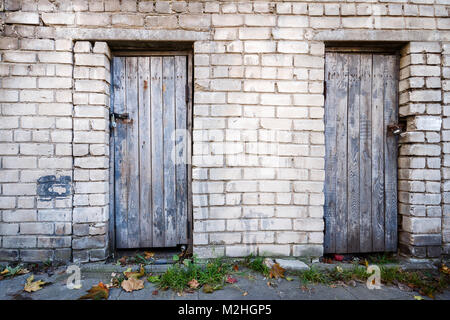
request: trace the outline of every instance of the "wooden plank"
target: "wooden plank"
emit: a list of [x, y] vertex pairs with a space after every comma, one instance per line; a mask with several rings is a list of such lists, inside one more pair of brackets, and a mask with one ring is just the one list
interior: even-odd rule
[[348, 182], [347, 191], [347, 225], [348, 229], [347, 238], [347, 253], [359, 252], [360, 232], [359, 234], [360, 210], [360, 150], [360, 125], [359, 121], [360, 103], [360, 54], [348, 54], [348, 60], [349, 80], [348, 97], [347, 146], [347, 171]]
[[128, 248], [139, 248], [140, 203], [139, 194], [140, 194], [139, 183], [139, 147], [138, 143], [139, 129], [138, 96], [137, 61], [137, 57], [126, 57], [126, 99], [127, 111], [129, 114], [129, 120], [125, 121], [122, 121], [127, 128], [127, 144], [128, 148], [127, 152], [128, 170], [129, 181], [128, 188], [129, 192], [128, 199], [128, 216], [127, 221], [128, 235]]
[[[191, 161], [192, 157], [192, 142], [190, 138], [187, 145], [187, 157], [188, 161], [187, 168], [187, 192], [188, 196], [187, 205], [188, 210], [187, 237], [189, 245], [187, 249], [189, 253], [193, 253], [193, 221], [192, 178], [192, 165]], [[190, 137], [192, 136], [193, 116], [193, 98], [192, 100], [193, 92], [193, 53], [189, 52], [187, 59], [187, 83], [188, 87], [187, 94], [187, 128]]]
[[176, 77], [175, 84], [175, 97], [176, 109], [175, 124], [176, 130], [175, 145], [176, 173], [175, 171], [176, 181], [176, 201], [178, 205], [177, 208], [176, 226], [177, 230], [177, 244], [187, 244], [187, 223], [188, 219], [187, 214], [187, 202], [188, 198], [187, 181], [187, 145], [189, 137], [189, 133], [187, 130], [187, 106], [186, 99], [187, 71], [186, 56], [175, 56], [175, 73]]
[[174, 57], [163, 57], [163, 85], [162, 89], [163, 95], [163, 119], [164, 127], [163, 131], [164, 141], [164, 197], [165, 219], [165, 247], [177, 246], [177, 230], [176, 225], [177, 209], [175, 169], [175, 165], [173, 157], [175, 150], [175, 80]]
[[371, 149], [372, 140], [371, 136], [372, 130], [371, 118], [372, 74], [372, 54], [361, 54], [361, 74], [360, 97], [360, 178], [360, 252], [372, 252], [372, 220], [371, 195], [372, 189], [371, 168], [372, 164]]
[[150, 57], [151, 65], [150, 64], [151, 75], [151, 134], [152, 146], [151, 150], [152, 156], [152, 170], [151, 174], [152, 188], [152, 192], [153, 242], [153, 247], [164, 247], [165, 243], [165, 232], [164, 197], [164, 162], [163, 156], [164, 152], [163, 143], [163, 116], [162, 93], [162, 57]]
[[384, 93], [385, 88], [384, 77], [384, 67], [385, 65], [384, 56], [380, 55], [373, 55], [372, 102], [372, 205], [373, 251], [378, 252], [384, 251], [385, 247], [384, 240], [384, 155]]
[[[114, 147], [115, 161], [114, 165], [115, 195], [115, 215], [116, 245], [117, 248], [127, 248], [128, 244], [127, 213], [128, 193], [127, 191], [128, 179], [127, 144], [126, 125], [118, 120], [117, 126], [114, 130]], [[126, 113], [125, 94], [126, 90], [125, 85], [125, 58], [121, 57], [114, 57], [113, 62], [114, 110], [117, 113]]]
[[140, 210], [140, 247], [152, 247], [152, 226], [151, 183], [151, 126], [150, 103], [150, 58], [146, 57], [138, 57], [138, 67], [139, 81], [138, 85], [139, 91], [139, 138], [140, 156], [139, 160]]
[[324, 212], [325, 224], [324, 247], [324, 253], [334, 253], [336, 248], [335, 243], [335, 226], [336, 204], [336, 104], [335, 95], [337, 88], [337, 72], [341, 71], [336, 69], [336, 53], [326, 53], [325, 72], [326, 79], [325, 120], [325, 168], [326, 172], [325, 177], [325, 201]]
[[397, 230], [398, 226], [397, 217], [397, 155], [398, 151], [397, 146], [397, 137], [386, 129], [389, 124], [397, 123], [398, 119], [397, 102], [398, 97], [397, 78], [397, 57], [393, 55], [384, 56], [385, 65], [384, 82], [385, 93], [384, 94], [384, 123], [385, 145], [385, 168], [384, 172], [385, 184], [385, 251], [397, 251]]
[[348, 189], [347, 182], [347, 128], [348, 74], [348, 58], [346, 54], [337, 54], [336, 69], [341, 71], [338, 76], [337, 89], [335, 92], [336, 106], [336, 145], [337, 155], [336, 176], [336, 206], [335, 229], [336, 253], [347, 253], [347, 238], [348, 234], [347, 229], [347, 216], [348, 210], [347, 193]]

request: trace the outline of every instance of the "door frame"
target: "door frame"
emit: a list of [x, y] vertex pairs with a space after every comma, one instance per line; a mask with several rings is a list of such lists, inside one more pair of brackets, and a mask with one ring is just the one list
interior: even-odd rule
[[182, 55], [187, 55], [187, 129], [190, 135], [190, 138], [187, 145], [187, 181], [187, 214], [188, 218], [187, 225], [187, 251], [192, 253], [193, 245], [193, 222], [192, 189], [192, 147], [193, 141], [192, 137], [193, 119], [193, 58], [193, 51], [189, 50], [158, 51], [138, 50], [116, 50], [111, 52], [111, 63], [110, 68], [111, 72], [110, 89], [110, 104], [108, 121], [110, 130], [109, 133], [109, 219], [109, 246], [108, 250], [111, 256], [115, 255], [116, 249], [115, 200], [115, 156], [114, 149], [115, 145], [110, 123], [111, 115], [114, 111], [114, 96], [113, 73], [112, 71], [114, 67], [113, 60], [114, 57], [138, 57], [159, 56]]
[[[326, 67], [326, 60], [325, 58], [326, 54], [331, 52], [336, 53], [345, 53], [352, 54], [350, 53], [371, 54], [383, 54], [394, 55], [396, 59], [397, 87], [397, 98], [396, 102], [397, 114], [397, 123], [404, 123], [405, 119], [402, 119], [399, 113], [400, 91], [400, 66], [401, 50], [406, 43], [404, 42], [367, 42], [345, 41], [329, 41], [325, 43], [323, 71], [324, 71], [324, 91], [323, 95], [325, 100], [327, 96], [326, 87], [326, 77], [325, 73]], [[399, 190], [399, 172], [398, 159], [400, 155], [398, 151], [397, 156], [397, 188], [396, 192], [397, 204], [396, 246], [396, 252], [399, 252], [399, 237], [401, 226], [399, 216], [399, 202], [398, 198]], [[325, 252], [326, 230], [327, 223], [326, 222], [325, 203], [323, 208], [324, 230], [324, 250]], [[400, 145], [400, 143], [397, 139], [397, 149]], [[326, 161], [326, 154], [324, 158]], [[325, 115], [324, 117], [324, 123], [325, 121]], [[324, 182], [324, 188], [325, 186], [325, 180]]]

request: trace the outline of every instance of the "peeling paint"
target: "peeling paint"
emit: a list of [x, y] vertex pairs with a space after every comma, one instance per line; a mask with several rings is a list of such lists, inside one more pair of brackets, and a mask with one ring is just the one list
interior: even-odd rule
[[40, 177], [37, 181], [37, 193], [40, 199], [44, 201], [49, 201], [53, 199], [64, 198], [70, 195], [71, 191], [71, 176], [62, 176], [58, 178], [53, 175], [49, 175]]

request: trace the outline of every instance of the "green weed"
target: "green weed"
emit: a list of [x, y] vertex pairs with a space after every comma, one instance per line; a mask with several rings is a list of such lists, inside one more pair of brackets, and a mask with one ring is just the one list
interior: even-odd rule
[[199, 287], [208, 284], [214, 286], [214, 288], [218, 288], [224, 285], [227, 276], [232, 270], [231, 264], [223, 261], [224, 260], [219, 258], [208, 261], [205, 265], [200, 265], [194, 260], [184, 259], [182, 264], [175, 264], [167, 269], [165, 273], [160, 276], [159, 283], [159, 287], [163, 289], [172, 289], [179, 292], [183, 291], [185, 289], [189, 288], [188, 282], [194, 279], [198, 281]]
[[261, 273], [265, 276], [269, 276], [270, 269], [264, 264], [264, 258], [262, 257], [250, 255], [248, 258], [247, 256], [243, 262], [244, 266], [256, 272]]

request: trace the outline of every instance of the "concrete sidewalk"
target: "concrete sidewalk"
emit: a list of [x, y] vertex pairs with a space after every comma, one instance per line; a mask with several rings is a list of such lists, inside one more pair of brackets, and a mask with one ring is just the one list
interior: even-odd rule
[[[158, 290], [157, 286], [145, 280], [145, 289], [128, 293], [120, 288], [110, 288], [109, 300], [213, 300], [217, 299], [230, 300], [352, 300], [411, 300], [420, 294], [416, 292], [406, 292], [392, 286], [383, 286], [378, 290], [369, 290], [364, 283], [356, 283], [356, 287], [346, 286], [331, 287], [324, 285], [308, 285], [306, 289], [301, 284], [298, 278], [294, 276], [292, 282], [284, 279], [272, 280], [276, 285], [268, 287], [268, 280], [261, 275], [251, 272], [246, 272], [245, 275], [235, 275], [238, 281], [234, 284], [228, 284], [222, 289], [210, 294], [204, 293], [200, 290], [190, 293], [185, 293], [181, 296], [171, 290], [166, 291]], [[66, 282], [69, 275], [64, 273], [65, 269], [60, 267], [52, 276], [35, 274], [35, 280], [44, 280], [52, 283], [41, 290], [31, 293], [24, 293], [23, 289], [26, 279], [32, 274], [27, 274], [0, 281], [0, 300], [74, 300], [85, 294], [87, 290], [101, 281], [106, 284], [110, 282], [111, 272], [82, 272], [82, 288], [78, 290], [71, 290], [66, 287]], [[436, 296], [435, 300], [450, 300], [450, 289], [442, 294]], [[157, 295], [152, 293], [157, 290]]]

